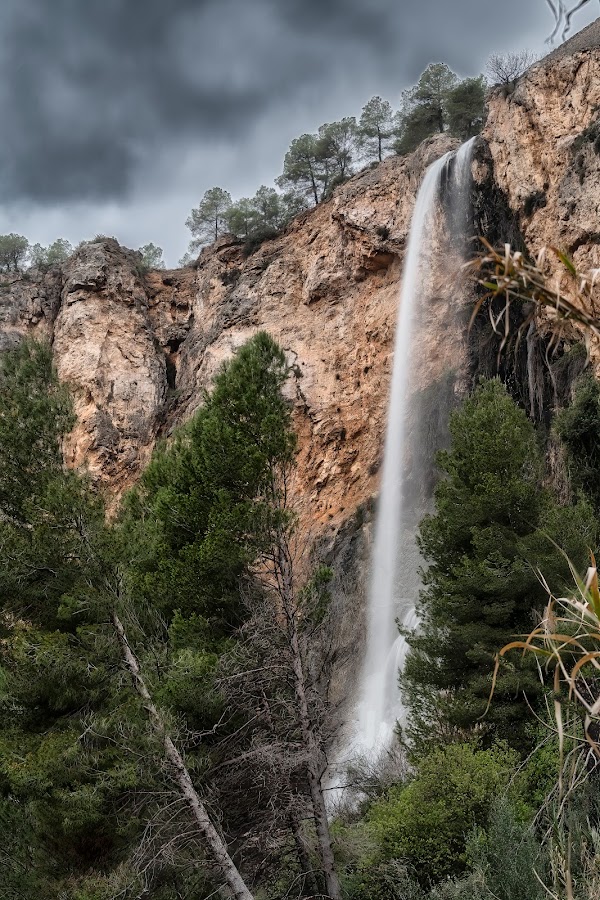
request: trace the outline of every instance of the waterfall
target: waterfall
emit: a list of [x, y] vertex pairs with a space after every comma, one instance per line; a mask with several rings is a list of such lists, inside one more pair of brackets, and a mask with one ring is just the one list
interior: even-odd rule
[[464, 358], [464, 312], [452, 289], [446, 298], [440, 278], [440, 247], [451, 244], [455, 262], [462, 262], [470, 213], [469, 199], [473, 140], [468, 142], [455, 153], [448, 153], [429, 167], [420, 187], [413, 212], [401, 286], [390, 399], [372, 557], [370, 590], [368, 599], [366, 652], [356, 695], [353, 731], [345, 736], [347, 745], [343, 752], [347, 761], [357, 754], [372, 756], [390, 745], [396, 723], [405, 717], [396, 673], [403, 667], [408, 648], [405, 638], [398, 634], [397, 619], [409, 630], [417, 625], [416, 601], [420, 586], [418, 572], [421, 561], [415, 537], [419, 521], [430, 506], [434, 477], [434, 458], [446, 433], [449, 407], [457, 390], [457, 376]]

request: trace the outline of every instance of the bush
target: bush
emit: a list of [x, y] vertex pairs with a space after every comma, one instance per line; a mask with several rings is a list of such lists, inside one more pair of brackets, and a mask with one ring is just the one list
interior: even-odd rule
[[416, 880], [412, 878], [404, 865], [397, 860], [393, 860], [374, 866], [365, 865], [344, 882], [344, 894], [347, 900], [426, 900], [426, 894]]
[[401, 859], [413, 866], [420, 883], [424, 885], [464, 871], [467, 865], [467, 837], [474, 826], [486, 827], [493, 799], [507, 790], [510, 777], [518, 762], [518, 755], [501, 744], [487, 750], [479, 749], [475, 743], [451, 745], [433, 752], [420, 763], [416, 777], [409, 784], [392, 789], [386, 798], [373, 804], [368, 815], [368, 826], [384, 861]]
[[[504, 799], [498, 799], [493, 803], [486, 832], [476, 827], [467, 840], [467, 856], [474, 873], [463, 883], [463, 893], [441, 895], [446, 897], [460, 897], [487, 900], [536, 900], [541, 900], [546, 894], [535, 875], [536, 869], [540, 875], [543, 869], [542, 850], [531, 829], [517, 818], [511, 805]], [[464, 890], [471, 885], [471, 893]]]

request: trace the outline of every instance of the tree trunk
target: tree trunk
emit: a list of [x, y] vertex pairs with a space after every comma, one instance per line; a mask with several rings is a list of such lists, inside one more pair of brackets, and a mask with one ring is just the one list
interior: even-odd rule
[[249, 890], [228, 852], [224, 842], [211, 822], [205, 807], [193, 785], [192, 779], [181, 755], [166, 730], [161, 714], [155, 705], [141, 674], [139, 663], [128, 641], [125, 630], [116, 612], [113, 615], [113, 622], [121, 649], [124, 662], [132, 678], [136, 691], [142, 700], [153, 729], [162, 738], [165, 755], [171, 765], [173, 779], [190, 810], [211, 856], [236, 900], [253, 900], [253, 896]]
[[311, 162], [309, 160], [309, 171], [311, 182], [313, 194], [315, 202], [315, 205], [318, 205], [319, 201], [315, 176]]
[[382, 134], [380, 130], [378, 128], [378, 154], [379, 160], [381, 163], [382, 159]]
[[320, 892], [310, 858], [309, 848], [302, 832], [300, 824], [295, 813], [291, 811], [289, 817], [289, 823], [292, 833], [302, 874], [305, 876], [305, 883], [311, 895], [317, 896]]
[[284, 536], [280, 534], [277, 548], [279, 589], [285, 615], [289, 647], [291, 652], [294, 686], [303, 741], [307, 750], [308, 760], [307, 773], [312, 803], [317, 840], [325, 879], [327, 893], [331, 900], [341, 900], [341, 887], [337, 876], [321, 780], [321, 767], [322, 752], [315, 735], [310, 718], [306, 693], [306, 684], [297, 626], [297, 613], [294, 592], [292, 564], [290, 553]]

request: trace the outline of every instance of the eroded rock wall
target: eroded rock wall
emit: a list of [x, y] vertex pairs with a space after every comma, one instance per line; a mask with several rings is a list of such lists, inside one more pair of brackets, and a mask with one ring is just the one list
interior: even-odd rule
[[[583, 272], [600, 266], [600, 19], [530, 69], [512, 89], [496, 88], [489, 99], [489, 113], [483, 138], [488, 142], [495, 183], [504, 193], [517, 220], [529, 252], [535, 256], [542, 248], [558, 247], [571, 255], [578, 269]], [[556, 258], [549, 252], [546, 258], [547, 271], [555, 275], [564, 291], [571, 292], [573, 287]]]
[[[303, 527], [313, 537], [333, 534], [377, 489], [403, 254], [418, 184], [427, 165], [457, 142], [439, 135], [406, 159], [393, 158], [357, 176], [337, 190], [332, 199], [296, 219], [286, 231], [248, 256], [241, 242], [226, 236], [202, 252], [196, 269], [139, 273], [139, 257], [110, 239], [82, 245], [61, 273], [32, 274], [26, 279], [14, 279], [2, 300], [13, 338], [35, 329], [52, 339], [59, 374], [73, 389], [78, 422], [67, 444], [68, 464], [87, 467], [116, 500], [136, 479], [158, 436], [192, 415], [220, 364], [255, 331], [266, 328], [283, 346], [300, 374], [290, 386], [299, 438], [296, 496]], [[42, 312], [39, 307], [46, 292], [50, 298]]]

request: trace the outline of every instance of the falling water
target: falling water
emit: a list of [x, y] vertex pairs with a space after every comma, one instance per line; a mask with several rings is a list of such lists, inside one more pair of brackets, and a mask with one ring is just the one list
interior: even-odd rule
[[[367, 619], [367, 647], [359, 686], [353, 735], [348, 735], [351, 756], [360, 753], [373, 755], [390, 744], [396, 722], [405, 718], [396, 674], [403, 666], [408, 648], [405, 638], [397, 632], [396, 619], [410, 630], [418, 624], [415, 605], [420, 585], [418, 571], [421, 562], [415, 536], [419, 521], [431, 501], [433, 461], [447, 427], [448, 407], [456, 390], [456, 375], [463, 350], [463, 322], [453, 297], [440, 301], [440, 287], [431, 283], [436, 267], [434, 257], [444, 240], [451, 243], [461, 256], [467, 235], [472, 147], [472, 140], [453, 153], [449, 153], [429, 166], [418, 194], [412, 219], [402, 281], [399, 319], [397, 325], [390, 402], [372, 560]], [[439, 374], [437, 390], [446, 394], [427, 395], [426, 384], [434, 370]], [[444, 349], [433, 349], [428, 357], [427, 346], [431, 344], [431, 330], [437, 330]], [[439, 356], [444, 356], [454, 371], [441, 372]], [[441, 194], [445, 194], [445, 213], [441, 215]], [[440, 222], [445, 234], [439, 235]]]

